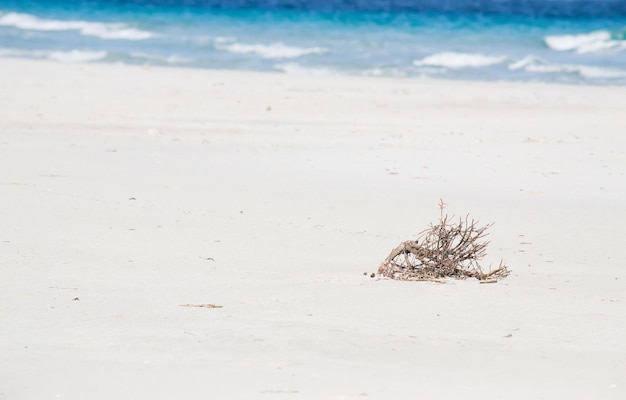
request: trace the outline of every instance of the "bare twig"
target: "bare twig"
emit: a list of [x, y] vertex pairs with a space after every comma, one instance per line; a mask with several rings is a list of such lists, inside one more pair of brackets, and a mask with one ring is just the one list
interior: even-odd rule
[[180, 304], [177, 306], [184, 307], [188, 307], [207, 308], [222, 308], [222, 306], [220, 305], [218, 305], [206, 303], [202, 304]]
[[489, 243], [483, 239], [488, 235], [487, 230], [492, 224], [480, 227], [477, 220], [459, 218], [458, 223], [449, 222], [448, 215], [444, 213], [445, 203], [440, 199], [440, 216], [439, 223], [435, 225], [431, 224], [429, 228], [419, 233], [416, 240], [405, 241], [395, 248], [380, 266], [378, 273], [389, 278], [403, 280], [426, 280], [439, 282], [444, 278], [451, 277], [459, 279], [464, 279], [470, 277], [489, 283], [505, 277], [510, 273], [509, 269], [501, 262], [497, 269], [484, 273], [479, 261], [486, 255], [486, 248]]

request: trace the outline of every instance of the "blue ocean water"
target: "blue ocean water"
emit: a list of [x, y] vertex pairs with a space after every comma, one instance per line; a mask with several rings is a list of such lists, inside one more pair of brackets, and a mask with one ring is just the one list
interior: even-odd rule
[[372, 76], [419, 77], [497, 81], [534, 81], [610, 85], [626, 85], [626, 0], [259, 0], [21, 0], [0, 0], [0, 56], [50, 59], [62, 62], [96, 62], [158, 65], [201, 68], [272, 71], [281, 73], [318, 75], [341, 74]]

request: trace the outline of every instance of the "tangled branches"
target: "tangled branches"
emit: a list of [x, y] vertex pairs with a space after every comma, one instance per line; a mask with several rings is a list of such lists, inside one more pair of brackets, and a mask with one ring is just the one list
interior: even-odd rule
[[482, 240], [488, 235], [487, 230], [492, 224], [480, 227], [476, 221], [467, 217], [454, 222], [444, 212], [445, 204], [440, 200], [440, 218], [439, 223], [435, 225], [431, 224], [429, 228], [419, 233], [416, 240], [406, 241], [402, 243], [392, 251], [379, 268], [378, 273], [389, 278], [401, 280], [422, 280], [439, 281], [448, 277], [463, 279], [470, 277], [486, 282], [494, 282], [509, 275], [510, 270], [501, 262], [498, 268], [489, 272], [484, 272], [478, 261], [486, 255], [486, 248], [489, 242]]

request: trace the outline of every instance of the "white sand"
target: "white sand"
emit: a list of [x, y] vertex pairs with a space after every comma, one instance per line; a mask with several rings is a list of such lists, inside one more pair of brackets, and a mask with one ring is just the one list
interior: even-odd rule
[[[73, 65], [2, 59], [0, 68], [0, 399], [616, 399], [626, 399], [626, 233], [626, 92], [624, 88], [319, 77], [98, 65]], [[412, 237], [438, 217], [438, 199], [446, 199], [449, 214], [470, 214], [484, 222], [494, 222], [487, 263], [507, 262], [514, 272], [507, 280], [482, 286], [474, 280], [438, 284], [370, 279], [362, 274], [373, 272], [396, 244]], [[186, 303], [214, 303], [223, 309], [178, 307]]]

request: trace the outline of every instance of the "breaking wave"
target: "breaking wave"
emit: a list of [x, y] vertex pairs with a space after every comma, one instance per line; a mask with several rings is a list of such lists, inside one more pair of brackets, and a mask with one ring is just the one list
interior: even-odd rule
[[626, 41], [623, 34], [613, 34], [605, 29], [584, 34], [566, 35], [554, 35], [545, 37], [544, 41], [549, 48], [556, 51], [574, 51], [580, 54], [593, 53], [601, 51], [626, 49]]
[[218, 49], [234, 53], [245, 54], [253, 54], [265, 59], [289, 59], [296, 58], [308, 55], [322, 54], [328, 51], [322, 47], [303, 48], [288, 46], [281, 43], [274, 43], [269, 45], [257, 44], [248, 44], [234, 43], [232, 44], [224, 44], [217, 46]]
[[414, 66], [441, 67], [453, 69], [470, 68], [478, 68], [490, 66], [502, 63], [507, 59], [505, 57], [484, 55], [484, 54], [453, 52], [443, 52], [434, 54], [413, 62]]
[[94, 36], [102, 39], [117, 40], [142, 40], [151, 38], [155, 36], [153, 33], [128, 27], [127, 25], [119, 23], [105, 23], [82, 21], [67, 21], [41, 18], [28, 14], [11, 12], [3, 14], [0, 13], [0, 26], [7, 26], [25, 30], [48, 31], [78, 31], [81, 35], [88, 36]]

